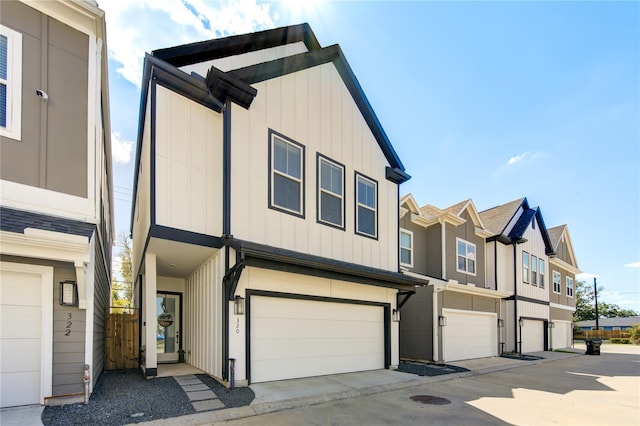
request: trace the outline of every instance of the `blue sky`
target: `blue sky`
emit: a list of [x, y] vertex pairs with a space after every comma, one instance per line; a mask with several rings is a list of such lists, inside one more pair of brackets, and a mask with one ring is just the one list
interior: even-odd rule
[[595, 275], [604, 288], [603, 301], [640, 311], [640, 2], [486, 2], [282, 1], [278, 2], [178, 0], [102, 0], [99, 5], [106, 11], [115, 185], [116, 230], [128, 231], [139, 103], [142, 57], [151, 50], [224, 36], [308, 22], [322, 46], [339, 43], [369, 100], [412, 179], [401, 187], [402, 194], [412, 192], [419, 205], [430, 204], [443, 208], [471, 197], [480, 211], [526, 196], [532, 206], [540, 206], [547, 228], [567, 223], [583, 278], [591, 284]]

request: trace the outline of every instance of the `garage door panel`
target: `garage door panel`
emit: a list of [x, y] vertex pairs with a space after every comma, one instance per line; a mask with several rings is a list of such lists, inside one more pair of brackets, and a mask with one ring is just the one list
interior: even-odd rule
[[41, 363], [41, 344], [40, 339], [4, 339], [3, 337], [0, 348], [0, 373], [17, 372], [39, 370]]
[[447, 325], [444, 327], [443, 334], [444, 357], [446, 362], [468, 359], [497, 356], [497, 315], [493, 313], [488, 313], [468, 311], [466, 312], [453, 310], [443, 309], [443, 314], [447, 319]]
[[551, 329], [552, 339], [552, 345], [553, 349], [557, 349], [570, 347], [572, 342], [572, 327], [570, 323], [564, 322], [554, 321], [555, 326]]
[[2, 339], [9, 338], [40, 338], [42, 333], [41, 328], [41, 307], [37, 306], [28, 306], [2, 305], [0, 308], [0, 321], [2, 324]]
[[384, 368], [384, 309], [380, 306], [257, 296], [251, 296], [251, 379], [254, 383], [268, 381]]
[[544, 322], [535, 320], [523, 320], [523, 326], [521, 329], [521, 339], [522, 343], [521, 352], [525, 353], [534, 352], [539, 352], [544, 350]]
[[41, 274], [31, 274], [22, 272], [6, 271], [2, 271], [0, 278], [6, 284], [2, 286], [2, 305], [31, 306], [35, 306], [39, 307], [41, 303], [42, 293]]
[[21, 405], [40, 404], [40, 397], [39, 392], [41, 384], [41, 375], [39, 369], [38, 371], [11, 373], [0, 373], [0, 407], [8, 407]]

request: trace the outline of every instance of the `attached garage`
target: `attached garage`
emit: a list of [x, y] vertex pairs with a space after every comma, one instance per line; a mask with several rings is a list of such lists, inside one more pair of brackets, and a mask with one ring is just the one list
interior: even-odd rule
[[52, 328], [53, 268], [5, 262], [0, 262], [0, 408], [44, 403], [44, 397], [51, 394], [52, 352]]
[[545, 351], [544, 341], [545, 343], [545, 322], [541, 320], [523, 319], [523, 325], [521, 328], [521, 340], [522, 344], [521, 351], [523, 353]]
[[389, 308], [388, 304], [299, 296], [287, 294], [252, 295], [248, 292], [247, 305], [249, 342], [250, 380], [253, 383], [387, 368], [390, 344], [386, 326]]
[[449, 362], [459, 360], [497, 356], [497, 315], [493, 313], [447, 309], [442, 310], [443, 315], [446, 319], [446, 324], [442, 329], [442, 336], [444, 352], [444, 361]]
[[563, 321], [553, 320], [554, 326], [551, 330], [552, 340], [552, 349], [558, 349], [571, 347], [572, 343], [572, 324], [569, 322]]

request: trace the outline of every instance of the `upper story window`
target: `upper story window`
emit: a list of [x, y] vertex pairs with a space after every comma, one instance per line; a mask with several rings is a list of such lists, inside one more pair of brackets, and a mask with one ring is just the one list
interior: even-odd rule
[[344, 179], [345, 167], [342, 165], [318, 154], [317, 158], [318, 184], [317, 194], [318, 198], [318, 221], [344, 230]]
[[4, 26], [0, 25], [0, 135], [9, 138], [17, 140], [21, 140], [21, 108], [22, 74], [22, 35], [19, 33]]
[[377, 182], [360, 174], [356, 173], [356, 233], [362, 235], [373, 238], [377, 238]]
[[413, 267], [413, 232], [402, 229], [400, 231], [400, 264], [406, 266]]
[[305, 152], [303, 146], [271, 130], [269, 139], [270, 145], [269, 157], [270, 177], [270, 192], [269, 207], [304, 218], [304, 156]]
[[545, 262], [543, 259], [539, 259], [539, 270], [538, 283], [541, 289], [545, 287]]
[[535, 286], [537, 286], [538, 275], [537, 270], [537, 265], [538, 261], [537, 257], [532, 255], [531, 258], [531, 284]]
[[552, 273], [553, 287], [553, 292], [559, 294], [561, 293], [561, 274], [557, 271], [554, 270]]
[[476, 275], [476, 248], [475, 244], [473, 244], [459, 238], [457, 238], [457, 271], [469, 274]]
[[524, 283], [529, 283], [529, 253], [524, 251], [523, 250], [522, 259], [522, 279]]
[[566, 277], [566, 292], [567, 296], [572, 298], [573, 296], [574, 285], [573, 284], [573, 278], [569, 277]]

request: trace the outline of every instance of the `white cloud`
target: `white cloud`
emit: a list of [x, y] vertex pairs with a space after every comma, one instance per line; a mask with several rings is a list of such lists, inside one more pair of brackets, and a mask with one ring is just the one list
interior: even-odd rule
[[106, 13], [107, 29], [107, 42], [110, 58], [121, 65], [115, 70], [128, 81], [139, 87], [141, 83], [142, 65], [145, 53], [157, 49], [236, 34], [246, 33], [274, 27], [274, 18], [271, 17], [269, 4], [263, 3], [259, 4], [256, 0], [242, 0], [238, 1], [228, 0], [209, 2], [205, 0], [141, 0], [137, 1], [125, 0], [110, 0], [99, 3]]
[[640, 261], [636, 262], [634, 262], [625, 264], [624, 267], [631, 268], [640, 268]]
[[131, 160], [131, 155], [134, 143], [123, 139], [118, 132], [112, 132], [111, 136], [112, 156], [113, 162], [116, 164], [128, 164]]
[[587, 273], [589, 272], [584, 272], [577, 275], [576, 276], [576, 280], [581, 281], [588, 282], [592, 282], [594, 278], [599, 278], [599, 274]]
[[523, 154], [517, 155], [513, 157], [510, 157], [508, 161], [508, 165], [512, 165], [517, 163], [523, 160], [528, 154], [528, 152], [524, 152]]

